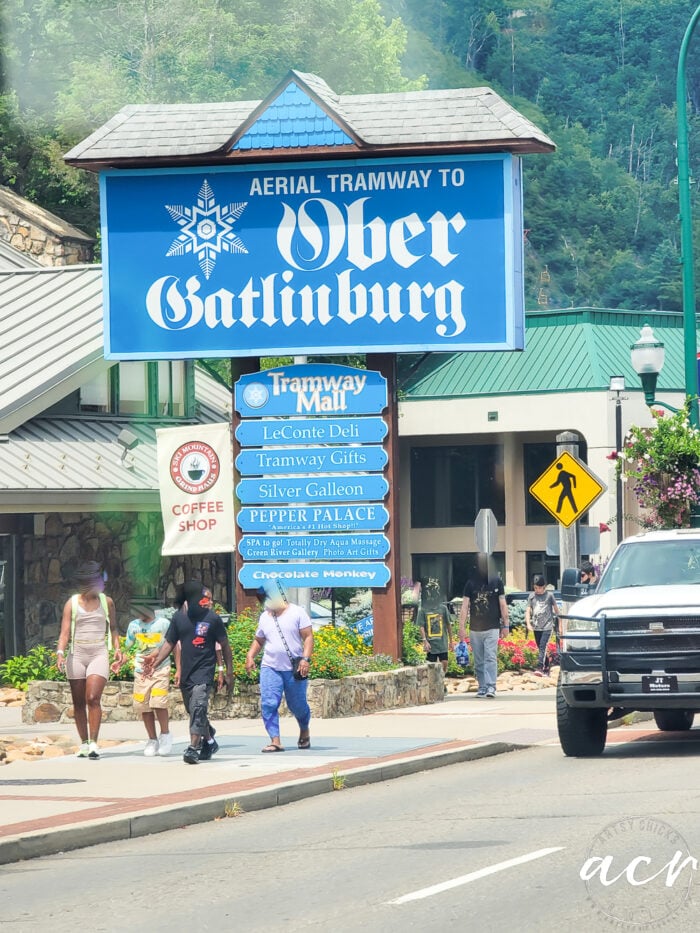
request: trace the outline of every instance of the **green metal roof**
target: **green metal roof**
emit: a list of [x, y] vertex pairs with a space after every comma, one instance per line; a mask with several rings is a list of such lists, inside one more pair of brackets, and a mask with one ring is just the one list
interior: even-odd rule
[[415, 357], [401, 357], [399, 385], [405, 400], [415, 399], [598, 391], [608, 389], [610, 375], [623, 375], [629, 390], [641, 389], [640, 379], [631, 367], [630, 348], [639, 338], [642, 326], [648, 323], [665, 346], [666, 354], [664, 367], [659, 377], [658, 391], [684, 391], [683, 340], [683, 317], [680, 313], [579, 308], [559, 310], [535, 311], [526, 313], [526, 349], [522, 351], [495, 351], [430, 354], [416, 361]]

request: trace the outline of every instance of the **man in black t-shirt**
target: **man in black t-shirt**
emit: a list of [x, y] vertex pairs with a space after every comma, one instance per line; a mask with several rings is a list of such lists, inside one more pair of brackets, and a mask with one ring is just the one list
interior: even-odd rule
[[208, 705], [215, 675], [217, 642], [220, 646], [226, 666], [224, 681], [229, 691], [232, 683], [232, 655], [227, 633], [220, 617], [212, 611], [212, 593], [197, 580], [184, 586], [185, 602], [180, 610], [174, 614], [162, 646], [158, 651], [144, 657], [144, 669], [147, 674], [168, 656], [179, 641], [181, 648], [181, 673], [180, 686], [185, 707], [190, 716], [190, 744], [183, 756], [184, 762], [191, 764], [210, 759], [219, 747], [214, 738], [215, 731], [208, 721]]
[[505, 637], [509, 632], [509, 618], [502, 579], [495, 575], [489, 575], [486, 555], [479, 555], [479, 562], [477, 572], [465, 585], [459, 621], [459, 636], [461, 641], [466, 638], [466, 623], [468, 618], [470, 631], [469, 639], [473, 657], [475, 674], [478, 683], [477, 698], [494, 698], [496, 694], [497, 670], [497, 654], [499, 637]]

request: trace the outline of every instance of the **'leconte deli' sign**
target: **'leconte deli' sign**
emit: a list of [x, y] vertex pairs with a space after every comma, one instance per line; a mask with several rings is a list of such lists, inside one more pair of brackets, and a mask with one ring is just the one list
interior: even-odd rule
[[105, 343], [107, 358], [175, 358], [332, 352], [518, 349], [523, 347], [522, 224], [519, 160], [508, 154], [258, 166], [213, 166], [204, 171], [188, 169], [109, 171], [101, 175], [106, 314]]

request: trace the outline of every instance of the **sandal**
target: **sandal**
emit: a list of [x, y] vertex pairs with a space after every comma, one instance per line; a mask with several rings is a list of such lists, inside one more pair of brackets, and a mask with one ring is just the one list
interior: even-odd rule
[[286, 750], [281, 746], [271, 743], [262, 749], [262, 753], [270, 753], [283, 752]]
[[311, 747], [310, 736], [302, 738], [300, 737], [297, 744], [299, 749], [310, 749]]

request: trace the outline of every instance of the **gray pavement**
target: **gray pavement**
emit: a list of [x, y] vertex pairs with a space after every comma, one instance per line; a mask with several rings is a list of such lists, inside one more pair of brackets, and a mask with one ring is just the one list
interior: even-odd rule
[[[294, 719], [281, 719], [284, 754], [260, 754], [266, 740], [260, 719], [215, 720], [220, 750], [212, 760], [189, 767], [181, 758], [188, 741], [186, 722], [172, 723], [175, 744], [170, 757], [144, 758], [145, 731], [141, 722], [104, 724], [99, 738], [124, 743], [103, 749], [99, 762], [69, 756], [15, 762], [0, 768], [0, 864], [185, 826], [234, 814], [238, 808], [249, 812], [332, 791], [335, 781], [350, 787], [537, 745], [557, 744], [553, 687], [534, 692], [501, 694], [494, 700], [478, 699], [473, 695], [451, 695], [442, 703], [340, 719], [312, 719], [312, 749], [298, 750]], [[31, 738], [55, 733], [73, 735], [70, 724], [22, 725], [19, 709], [0, 709], [0, 734]]]

